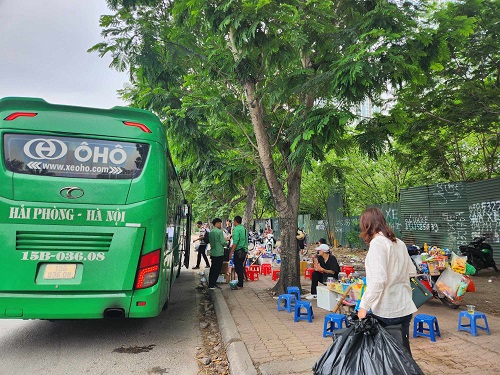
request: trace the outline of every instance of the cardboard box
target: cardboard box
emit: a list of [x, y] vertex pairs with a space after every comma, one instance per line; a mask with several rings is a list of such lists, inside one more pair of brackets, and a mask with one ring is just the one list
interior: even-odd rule
[[222, 268], [220, 273], [223, 274], [228, 274], [230, 272], [229, 269], [229, 263], [230, 262], [227, 261], [223, 262]]
[[304, 273], [308, 265], [308, 262], [306, 261], [300, 261], [300, 275], [304, 275]]

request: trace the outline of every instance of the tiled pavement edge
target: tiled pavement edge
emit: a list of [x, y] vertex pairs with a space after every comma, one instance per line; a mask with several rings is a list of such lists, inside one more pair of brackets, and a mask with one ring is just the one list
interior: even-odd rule
[[[222, 290], [213, 290], [214, 302], [218, 321], [226, 348], [232, 375], [255, 374], [297, 374], [301, 375], [312, 374], [311, 367], [331, 343], [331, 338], [322, 338], [323, 320], [328, 311], [316, 307], [316, 303], [312, 302], [315, 318], [311, 324], [306, 321], [294, 323], [293, 316], [285, 311], [277, 311], [277, 301], [267, 292], [274, 284], [270, 276], [261, 276], [259, 281], [245, 283], [245, 287], [240, 290], [231, 290], [227, 284], [221, 284]], [[476, 338], [465, 332], [457, 332], [458, 314], [463, 308], [456, 310], [449, 309], [436, 300], [430, 300], [417, 312], [437, 316], [442, 336], [434, 342], [422, 337], [411, 339], [412, 354], [425, 374], [472, 374], [491, 375], [500, 373], [500, 318], [487, 315], [491, 336], [482, 331]], [[302, 289], [304, 293], [309, 289], [309, 282], [302, 280]]]

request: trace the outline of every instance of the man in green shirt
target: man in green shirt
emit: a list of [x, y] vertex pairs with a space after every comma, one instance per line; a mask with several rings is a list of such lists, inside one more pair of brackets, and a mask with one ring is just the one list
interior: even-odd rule
[[209, 281], [208, 285], [209, 289], [214, 290], [216, 287], [216, 282], [221, 271], [223, 265], [224, 255], [224, 247], [226, 244], [223, 231], [221, 229], [222, 221], [219, 217], [212, 220], [212, 223], [215, 227], [210, 231], [209, 236], [209, 240], [211, 248], [210, 257], [211, 255], [212, 264], [209, 273]]
[[234, 225], [232, 237], [233, 241], [230, 252], [229, 256], [230, 260], [234, 253], [233, 260], [236, 274], [238, 275], [238, 288], [242, 288], [244, 279], [244, 264], [248, 250], [248, 233], [242, 224], [242, 220], [241, 216], [236, 216], [234, 219]]

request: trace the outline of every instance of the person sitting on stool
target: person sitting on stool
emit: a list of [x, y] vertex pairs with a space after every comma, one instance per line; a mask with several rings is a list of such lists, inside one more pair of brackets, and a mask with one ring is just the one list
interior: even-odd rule
[[312, 276], [311, 290], [311, 294], [305, 298], [310, 300], [317, 298], [317, 286], [320, 281], [323, 285], [325, 282], [327, 277], [334, 277], [336, 280], [340, 271], [340, 267], [337, 260], [335, 256], [331, 254], [328, 245], [324, 244], [320, 244], [316, 249], [317, 253], [317, 261], [314, 262], [314, 270]]

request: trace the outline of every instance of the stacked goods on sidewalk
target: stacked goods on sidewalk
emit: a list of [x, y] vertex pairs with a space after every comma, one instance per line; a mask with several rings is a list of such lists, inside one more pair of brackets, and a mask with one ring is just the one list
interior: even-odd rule
[[446, 305], [451, 308], [457, 308], [461, 303], [466, 292], [475, 290], [469, 275], [473, 275], [476, 271], [473, 266], [467, 263], [467, 257], [458, 255], [445, 248], [442, 249], [436, 246], [428, 246], [424, 242], [424, 251], [411, 255], [411, 257], [416, 266], [419, 273], [418, 279]]

